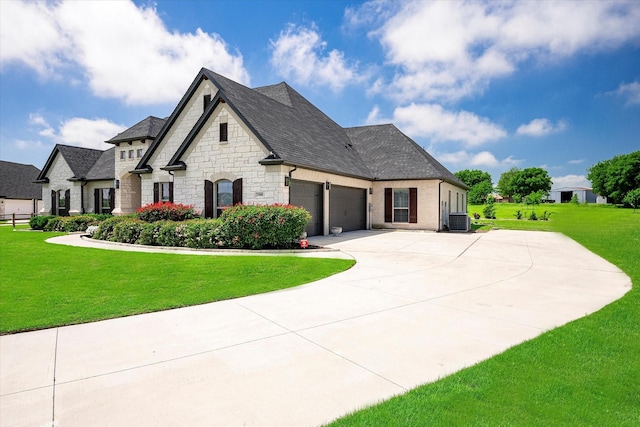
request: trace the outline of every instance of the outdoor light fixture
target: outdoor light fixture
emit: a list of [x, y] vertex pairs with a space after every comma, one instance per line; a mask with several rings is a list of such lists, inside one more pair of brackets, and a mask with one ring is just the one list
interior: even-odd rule
[[326, 190], [331, 190], [331, 182], [327, 181], [326, 180], [325, 186]]
[[113, 185], [115, 189], [119, 189], [120, 185], [120, 180], [116, 179], [114, 179]]
[[288, 187], [289, 185], [290, 187], [290, 183], [291, 179], [289, 176], [285, 176], [284, 179], [284, 185]]

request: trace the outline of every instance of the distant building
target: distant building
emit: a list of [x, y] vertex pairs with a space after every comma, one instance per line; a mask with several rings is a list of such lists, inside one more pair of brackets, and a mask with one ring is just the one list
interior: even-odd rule
[[0, 161], [0, 219], [4, 219], [9, 217], [15, 213], [21, 217], [32, 214], [37, 214], [42, 206], [42, 193], [41, 186], [33, 182], [41, 171], [33, 165], [22, 164], [6, 161]]
[[562, 188], [551, 189], [548, 199], [557, 203], [569, 203], [575, 194], [577, 197], [579, 203], [590, 203], [607, 204], [607, 198], [594, 194], [592, 188], [580, 187], [560, 187]]

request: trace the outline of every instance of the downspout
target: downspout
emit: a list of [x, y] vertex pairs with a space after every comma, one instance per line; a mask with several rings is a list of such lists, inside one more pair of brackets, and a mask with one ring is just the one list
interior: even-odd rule
[[440, 179], [439, 183], [438, 192], [438, 227], [437, 231], [439, 232], [442, 231], [442, 223], [441, 219], [442, 215], [442, 211], [441, 204], [442, 204], [441, 197], [441, 184], [445, 181]]
[[[291, 187], [292, 177], [292, 173], [296, 171], [297, 170], [297, 166], [294, 165], [294, 168], [289, 170], [288, 174], [289, 182], [289, 186], [290, 188]], [[289, 201], [288, 199], [288, 204], [291, 204], [291, 190], [289, 187], [289, 193], [288, 195]]]

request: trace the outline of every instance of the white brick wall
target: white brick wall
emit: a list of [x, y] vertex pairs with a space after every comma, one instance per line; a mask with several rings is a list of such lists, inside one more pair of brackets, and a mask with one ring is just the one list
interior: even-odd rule
[[58, 153], [51, 165], [48, 172], [49, 183], [42, 185], [43, 206], [40, 214], [51, 214], [51, 191], [70, 190], [70, 214], [72, 215], [81, 213], [81, 186], [80, 182], [72, 182], [68, 180], [74, 175], [70, 168], [64, 159], [62, 155]]

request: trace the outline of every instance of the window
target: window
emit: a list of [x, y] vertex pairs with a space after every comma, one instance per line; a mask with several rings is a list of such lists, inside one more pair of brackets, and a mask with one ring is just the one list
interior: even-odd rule
[[120, 158], [121, 160], [125, 160], [126, 158], [126, 151], [120, 151]]
[[223, 142], [228, 141], [228, 124], [226, 123], [220, 123], [219, 128], [220, 141]]
[[417, 188], [401, 188], [397, 189], [391, 188], [384, 188], [384, 221], [388, 223], [417, 223], [418, 210], [417, 197]]
[[207, 107], [211, 101], [211, 96], [209, 93], [208, 95], [204, 95], [203, 100], [203, 111], [206, 110]]
[[128, 157], [129, 159], [133, 159], [134, 157], [134, 150], [129, 150], [128, 153]]
[[393, 218], [393, 222], [409, 222], [409, 188], [405, 189], [394, 189], [393, 196], [394, 203]]
[[94, 190], [94, 207], [95, 213], [111, 213], [114, 207], [115, 201], [115, 188], [98, 188]]
[[110, 203], [110, 189], [108, 188], [104, 188], [102, 189], [101, 190], [101, 212], [105, 212], [103, 211], [108, 210], [110, 211], [111, 208]]
[[216, 217], [220, 217], [224, 209], [228, 207], [233, 206], [233, 186], [231, 181], [225, 180], [221, 180], [216, 183], [215, 201], [216, 205]]
[[173, 182], [154, 182], [154, 203], [159, 202], [173, 202]]
[[136, 152], [136, 156], [137, 158], [141, 158], [143, 153], [143, 150], [141, 149], [137, 149]]
[[58, 193], [58, 208], [59, 210], [63, 210], [66, 209], [66, 194], [65, 190], [59, 190]]

